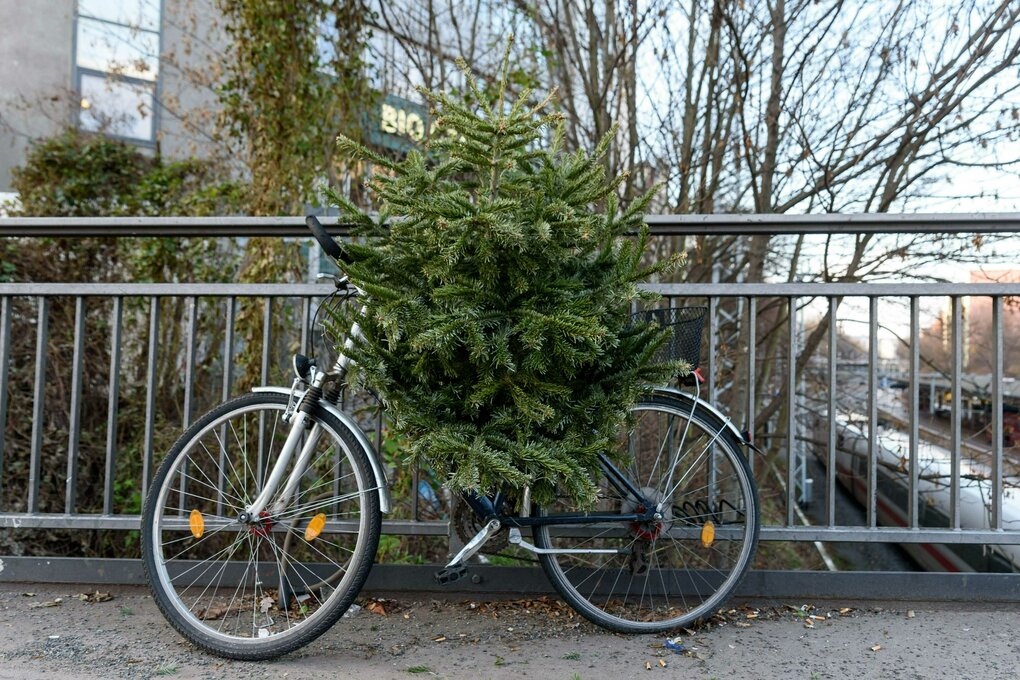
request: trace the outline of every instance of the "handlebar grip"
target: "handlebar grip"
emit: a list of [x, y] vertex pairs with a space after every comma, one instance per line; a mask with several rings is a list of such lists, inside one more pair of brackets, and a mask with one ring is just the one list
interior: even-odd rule
[[314, 237], [326, 254], [333, 258], [344, 262], [348, 262], [349, 258], [340, 246], [326, 230], [314, 215], [308, 215], [306, 218], [306, 225], [312, 233]]

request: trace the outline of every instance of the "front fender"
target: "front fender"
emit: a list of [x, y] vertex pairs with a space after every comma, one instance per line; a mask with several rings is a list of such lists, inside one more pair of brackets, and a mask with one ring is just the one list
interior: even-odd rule
[[733, 423], [729, 417], [724, 414], [710, 403], [696, 398], [690, 394], [674, 388], [666, 386], [654, 388], [653, 395], [661, 395], [680, 400], [693, 406], [696, 404], [698, 409], [706, 410], [723, 422], [729, 431], [736, 437], [737, 441], [753, 448], [752, 444], [739, 430]]
[[[391, 505], [387, 481], [384, 470], [378, 459], [378, 454], [364, 433], [352, 418], [334, 405], [320, 399], [318, 405], [346, 425], [366, 451], [378, 488], [379, 500], [381, 512], [390, 513]], [[290, 388], [278, 386], [267, 386], [265, 387], [255, 387], [252, 391], [258, 393], [275, 393], [289, 396], [291, 392]]]

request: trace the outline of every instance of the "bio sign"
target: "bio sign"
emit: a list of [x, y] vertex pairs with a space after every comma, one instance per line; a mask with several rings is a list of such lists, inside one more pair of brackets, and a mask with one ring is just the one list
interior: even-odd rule
[[427, 106], [393, 95], [385, 95], [378, 109], [372, 111], [368, 127], [369, 131], [369, 142], [375, 146], [402, 152], [406, 152], [424, 140], [429, 123]]

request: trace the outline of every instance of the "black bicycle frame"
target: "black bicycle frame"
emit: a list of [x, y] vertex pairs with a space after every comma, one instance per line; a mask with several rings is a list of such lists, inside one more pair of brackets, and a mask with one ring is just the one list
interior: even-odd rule
[[479, 518], [486, 522], [496, 518], [505, 527], [530, 527], [546, 525], [583, 524], [598, 522], [637, 522], [653, 520], [656, 512], [655, 504], [650, 502], [604, 454], [598, 454], [599, 460], [609, 482], [624, 496], [631, 496], [636, 502], [636, 506], [646, 509], [641, 513], [564, 513], [541, 516], [518, 516], [504, 515], [502, 511], [507, 499], [506, 493], [500, 490], [493, 497], [483, 496], [473, 492], [463, 492], [462, 496]]

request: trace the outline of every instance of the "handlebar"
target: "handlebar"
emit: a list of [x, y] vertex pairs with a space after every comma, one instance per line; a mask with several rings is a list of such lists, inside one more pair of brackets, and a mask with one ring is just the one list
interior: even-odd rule
[[306, 225], [325, 253], [334, 259], [346, 263], [350, 261], [349, 257], [340, 246], [326, 230], [314, 215], [308, 215], [306, 218]]

